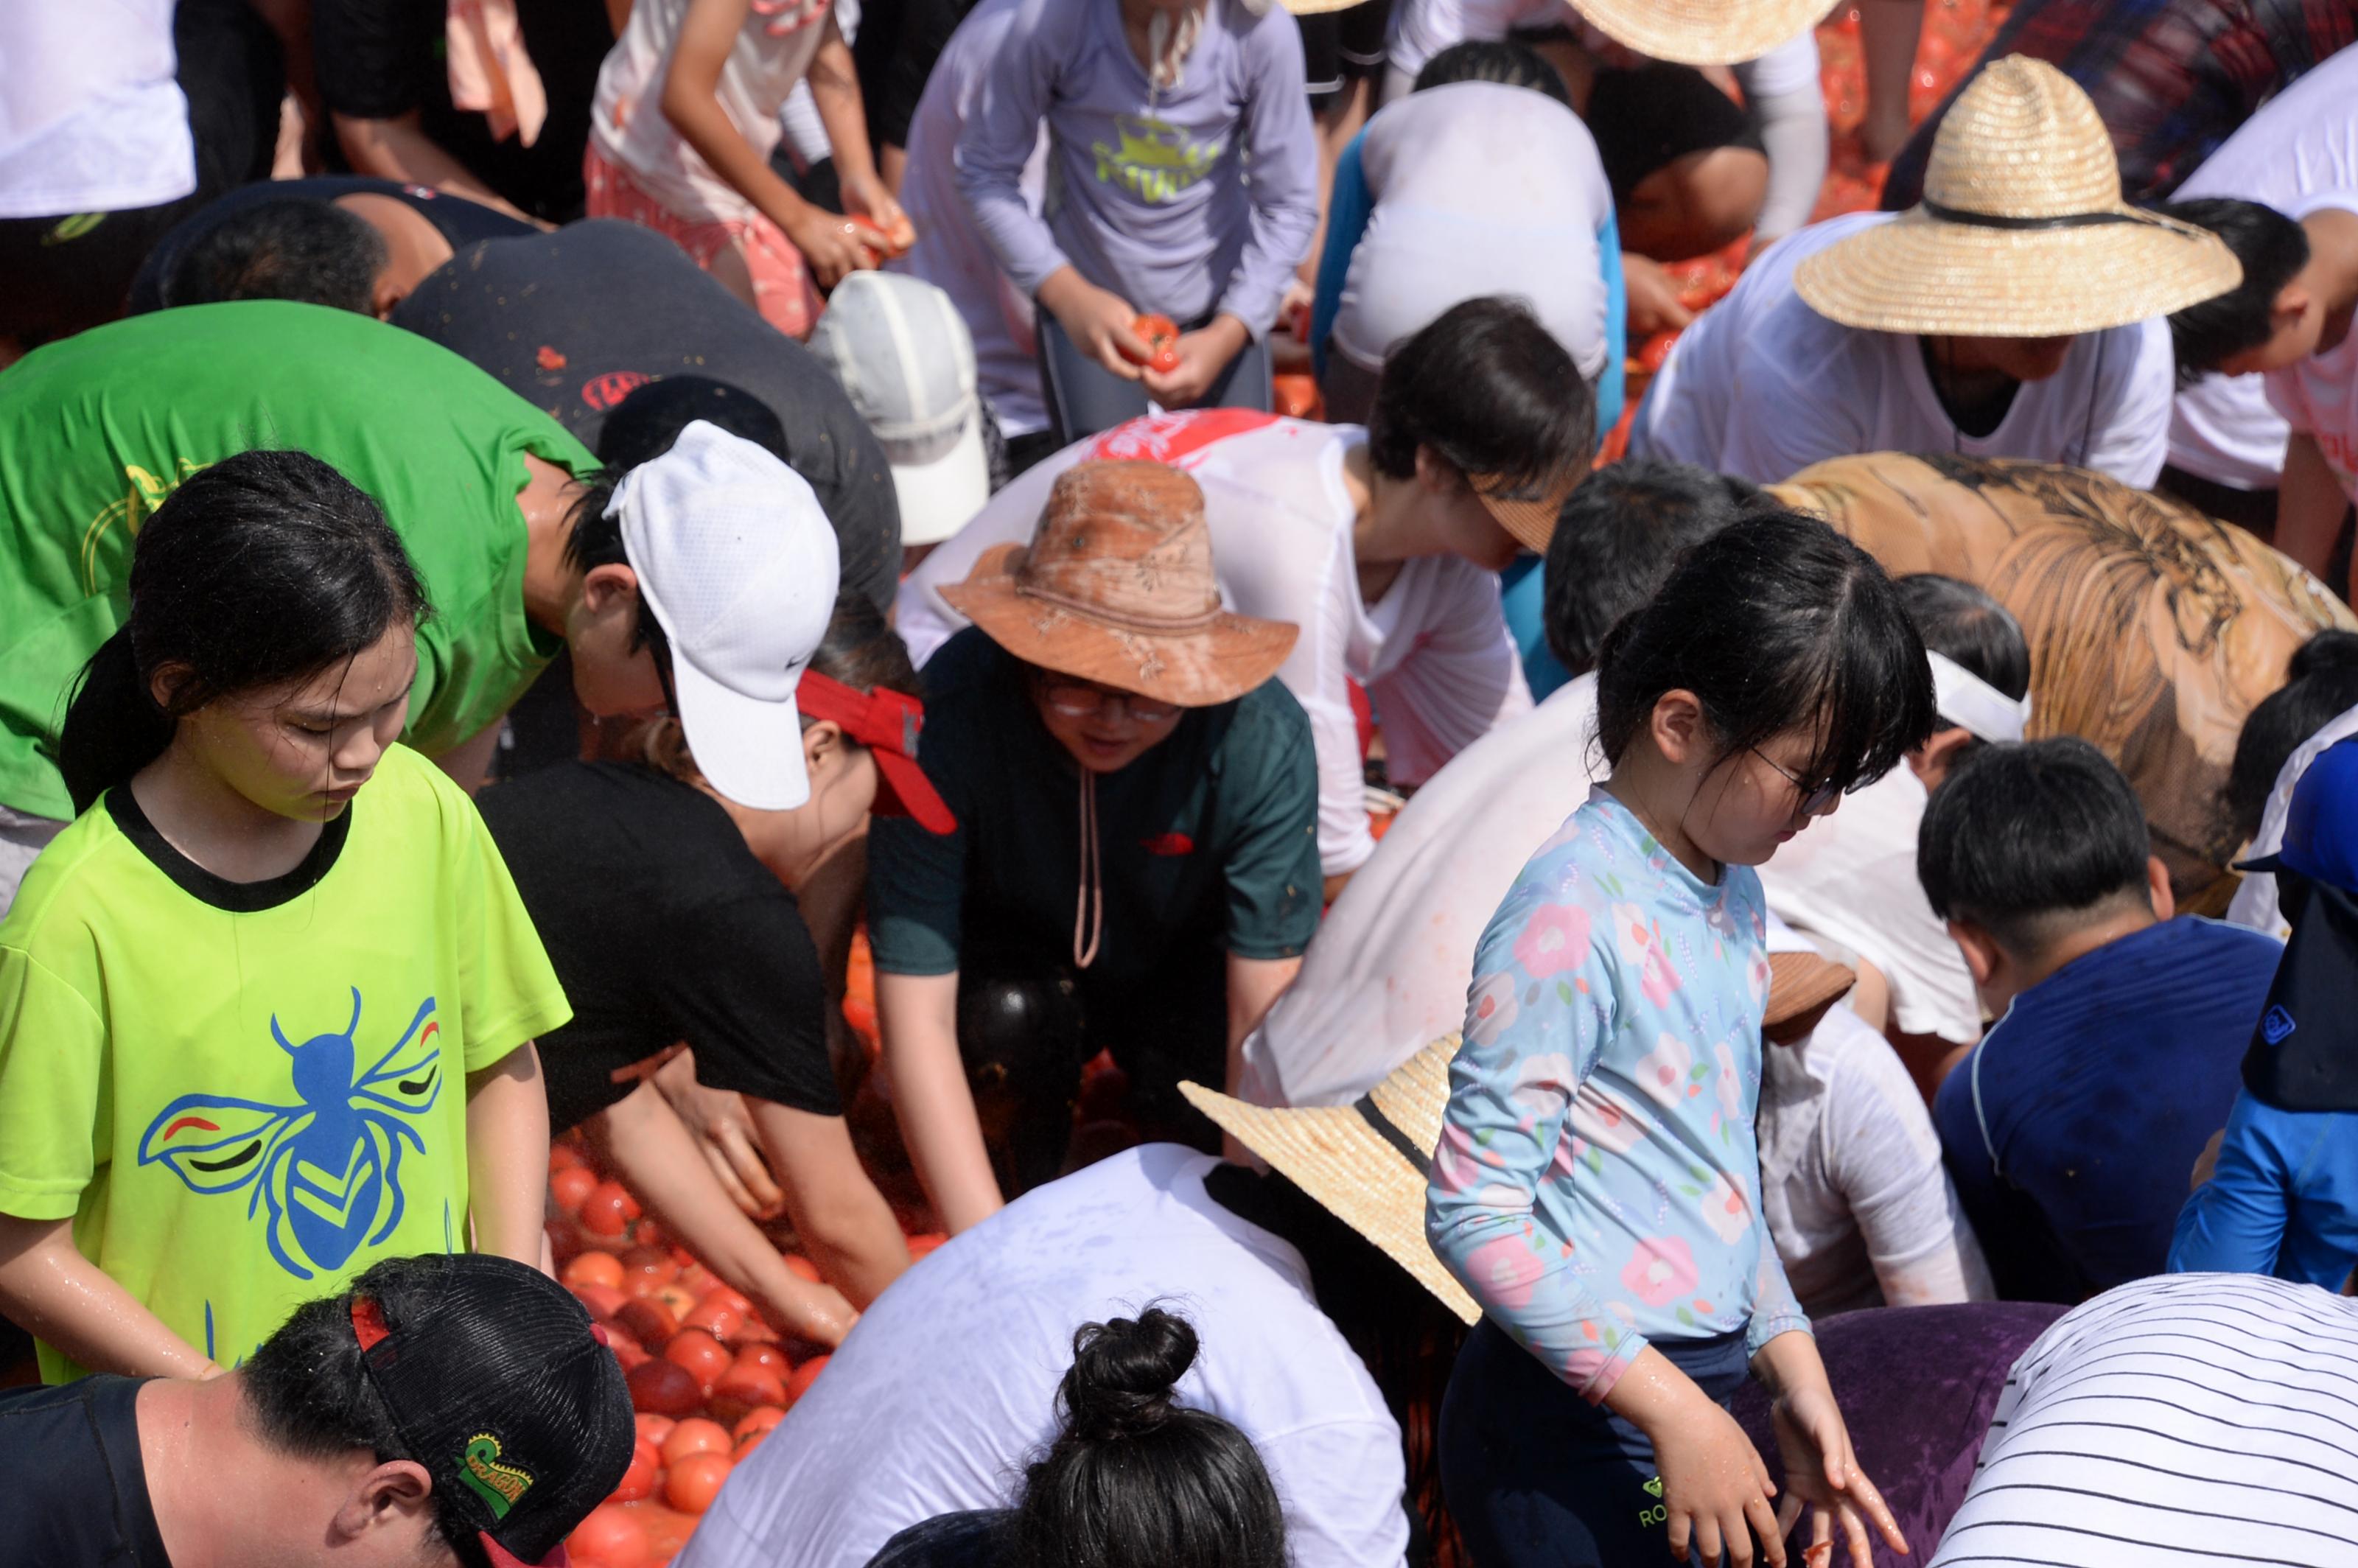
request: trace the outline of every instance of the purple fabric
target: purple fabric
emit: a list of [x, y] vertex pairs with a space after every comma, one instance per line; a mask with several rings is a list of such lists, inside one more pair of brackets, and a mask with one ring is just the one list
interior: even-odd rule
[[[1877, 1537], [1874, 1560], [1878, 1568], [1907, 1568], [1928, 1561], [1967, 1490], [1994, 1409], [2014, 1363], [2068, 1308], [2035, 1303], [1972, 1303], [1909, 1308], [1881, 1308], [1837, 1314], [1813, 1323], [1814, 1336], [1860, 1464], [1881, 1490], [1912, 1550], [1901, 1558]], [[1780, 1489], [1786, 1477], [1770, 1423], [1767, 1390], [1756, 1380], [1747, 1382], [1731, 1401], [1735, 1415], [1762, 1453]], [[1796, 1526], [1796, 1539], [1805, 1539], [1806, 1520]]]

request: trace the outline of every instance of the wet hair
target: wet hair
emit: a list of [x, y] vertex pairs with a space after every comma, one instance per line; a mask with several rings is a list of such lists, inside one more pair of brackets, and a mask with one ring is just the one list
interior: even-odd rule
[[1460, 82], [1478, 81], [1526, 88], [1544, 93], [1570, 109], [1574, 106], [1562, 74], [1532, 48], [1512, 39], [1463, 41], [1433, 56], [1415, 76], [1412, 92]]
[[[312, 677], [352, 659], [396, 627], [415, 624], [429, 613], [424, 588], [406, 549], [377, 503], [334, 469], [309, 453], [256, 449], [226, 458], [185, 479], [139, 530], [129, 577], [128, 620], [90, 658], [74, 685], [57, 744], [59, 765], [77, 814], [163, 753], [180, 718], [226, 696]], [[178, 671], [162, 704], [154, 696], [156, 676]]]
[[2157, 210], [2163, 215], [2212, 231], [2223, 240], [2243, 264], [2242, 280], [2234, 288], [2172, 313], [2169, 319], [2180, 386], [2186, 385], [2234, 355], [2261, 346], [2273, 335], [2272, 311], [2277, 296], [2306, 265], [2310, 252], [2306, 233], [2299, 222], [2277, 210], [2256, 202], [2229, 199], [2198, 199], [2164, 204]]
[[1963, 758], [1927, 807], [1918, 838], [1918, 875], [1933, 912], [1942, 919], [1979, 926], [2009, 953], [2033, 956], [2123, 899], [2146, 897], [2150, 841], [2141, 805], [2126, 779], [2094, 746], [2078, 737], [2056, 737], [2031, 742], [1984, 745]]
[[[241, 1393], [254, 1433], [273, 1450], [301, 1461], [332, 1462], [356, 1450], [369, 1452], [378, 1463], [416, 1459], [362, 1366], [362, 1355], [350, 1314], [354, 1295], [375, 1301], [393, 1322], [427, 1313], [442, 1293], [446, 1276], [434, 1259], [393, 1258], [373, 1265], [342, 1293], [312, 1299], [298, 1306], [239, 1368]], [[437, 1526], [444, 1541], [466, 1568], [487, 1568], [488, 1557], [455, 1500], [438, 1488], [433, 1498]]]
[[2256, 838], [2278, 775], [2291, 754], [2331, 720], [2358, 705], [2358, 633], [2330, 629], [2317, 633], [2292, 656], [2287, 684], [2255, 704], [2242, 727], [2221, 799], [2239, 845]]
[[[2019, 700], [2029, 691], [2030, 660], [2027, 641], [2017, 621], [1999, 601], [1974, 584], [1937, 573], [1916, 573], [1895, 579], [1898, 591], [1928, 651], [1939, 653], [2009, 698]], [[1986, 743], [1974, 736], [1965, 742], [1965, 750]], [[1954, 720], [1942, 715], [1940, 724], [1958, 728]]]
[[1419, 449], [1426, 447], [1467, 477], [1498, 476], [1512, 488], [1543, 485], [1587, 465], [1595, 445], [1595, 394], [1570, 357], [1525, 305], [1505, 297], [1486, 297], [1462, 301], [1388, 352], [1368, 423], [1368, 455], [1374, 470], [1397, 481], [1413, 476]]
[[637, 386], [610, 412], [599, 433], [596, 456], [615, 476], [668, 451], [688, 424], [701, 420], [757, 445], [791, 465], [785, 431], [776, 413], [759, 397], [737, 385], [712, 377], [686, 375], [665, 377]]
[[227, 216], [192, 243], [162, 283], [161, 304], [171, 307], [259, 298], [290, 300], [373, 315], [376, 280], [390, 262], [384, 235], [369, 222], [328, 200], [291, 197], [255, 202]]
[[1593, 668], [1606, 635], [1620, 619], [1648, 603], [1686, 551], [1734, 521], [1766, 506], [1757, 486], [1694, 466], [1633, 457], [1610, 465], [1586, 477], [1566, 501], [1545, 557], [1543, 624], [1548, 646], [1570, 672], [1579, 674]]
[[1249, 1438], [1225, 1419], [1175, 1403], [1174, 1385], [1197, 1358], [1198, 1338], [1186, 1318], [1152, 1306], [1137, 1317], [1085, 1325], [1074, 1335], [1074, 1362], [1058, 1389], [1061, 1429], [1044, 1454], [1030, 1465], [996, 1561], [1005, 1568], [1060, 1568], [1097, 1563], [1138, 1568], [1286, 1568], [1282, 1509], [1269, 1472]]
[[1606, 761], [1617, 765], [1646, 725], [1660, 696], [1679, 687], [1695, 694], [1724, 759], [1790, 730], [1815, 729], [1813, 752], [1799, 773], [1811, 787], [1849, 789], [1880, 777], [1930, 735], [1936, 719], [1933, 691], [1921, 642], [1893, 583], [1872, 557], [1816, 517], [1774, 509], [1737, 520], [1692, 548], [1649, 605], [1616, 624], [1598, 656], [1598, 740]]

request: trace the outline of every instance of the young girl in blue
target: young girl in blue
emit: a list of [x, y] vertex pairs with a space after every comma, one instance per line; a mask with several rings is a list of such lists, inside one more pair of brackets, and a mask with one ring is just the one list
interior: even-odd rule
[[[1585, 1568], [1722, 1556], [1784, 1563], [1783, 1532], [1808, 1502], [1817, 1544], [1841, 1521], [1857, 1563], [1868, 1562], [1867, 1521], [1906, 1551], [1887, 1509], [1855, 1460], [1813, 1341], [1761, 1220], [1754, 1123], [1768, 979], [1758, 865], [1854, 786], [1881, 775], [1931, 733], [1936, 710], [1925, 653], [1892, 585], [1872, 558], [1815, 519], [1775, 512], [1736, 524], [1694, 548], [1650, 604], [1615, 628], [1599, 657], [1597, 739], [1612, 773], [1527, 865], [1480, 942], [1452, 1093], [1428, 1192], [1427, 1228], [1434, 1250], [1486, 1310], [1451, 1379], [1439, 1435], [1446, 1498], [1478, 1564]], [[1766, 1466], [1724, 1405], [1748, 1368], [1771, 1388], [1789, 1488], [1780, 1517]]]

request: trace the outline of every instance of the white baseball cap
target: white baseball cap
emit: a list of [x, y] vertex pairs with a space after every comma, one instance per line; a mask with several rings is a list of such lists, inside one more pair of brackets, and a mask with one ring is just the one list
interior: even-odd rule
[[903, 545], [936, 544], [957, 534], [990, 498], [989, 466], [981, 432], [981, 407], [971, 334], [950, 298], [942, 289], [914, 276], [880, 271], [853, 272], [837, 286], [807, 344], [835, 373], [887, 453], [897, 492]]
[[631, 470], [615, 491], [606, 514], [618, 516], [626, 557], [637, 576], [643, 608], [653, 614], [669, 643], [672, 687], [688, 746], [707, 780], [730, 799], [758, 809], [790, 810], [809, 799], [795, 691], [803, 672], [827, 633], [838, 590], [838, 554], [836, 535], [810, 485], [768, 450], [702, 420], [687, 424], [668, 451]]

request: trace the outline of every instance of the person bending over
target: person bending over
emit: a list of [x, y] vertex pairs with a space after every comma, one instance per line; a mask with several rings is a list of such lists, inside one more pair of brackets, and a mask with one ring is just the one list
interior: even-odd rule
[[[944, 644], [925, 667], [925, 773], [959, 823], [947, 836], [889, 819], [871, 831], [869, 906], [884, 1063], [913, 1162], [950, 1231], [966, 1230], [998, 1208], [1009, 1180], [1030, 1185], [1057, 1167], [1081, 1064], [1104, 1047], [1127, 1072], [1135, 1120], [1203, 1136], [1174, 1092], [1181, 1077], [1230, 1083], [1239, 1042], [1296, 971], [1320, 911], [1315, 771], [1307, 719], [1273, 675], [1294, 643], [1296, 628], [1222, 609], [1201, 488], [1183, 471], [1153, 462], [1086, 462], [1058, 475], [1029, 544], [993, 547], [944, 599], [976, 623]], [[965, 1067], [1010, 1098], [1036, 1138], [1028, 1152], [994, 1174]], [[981, 1020], [1037, 1006], [1065, 1017], [1077, 1004], [1079, 1026], [1011, 1029], [1014, 1054], [986, 1060]]]
[[57, 1388], [0, 1392], [0, 1463], [10, 1476], [0, 1506], [10, 1561], [30, 1563], [268, 1563], [305, 1568], [395, 1563], [421, 1568], [506, 1568], [565, 1563], [564, 1539], [623, 1476], [636, 1433], [627, 1389], [616, 1360], [579, 1302], [536, 1270], [502, 1258], [434, 1253], [380, 1261], [341, 1290], [304, 1302], [235, 1370], [202, 1380], [95, 1376]]
[[[2327, 749], [2358, 732], [2358, 633], [2336, 630], [2316, 633], [2290, 657], [2286, 684], [2254, 706], [2242, 730], [2222, 799], [2247, 856], [2266, 856], [2281, 848], [2291, 797], [2306, 771]], [[2224, 918], [2282, 939], [2290, 933], [2283, 915], [2277, 880], [2270, 872], [2245, 868]]]
[[[835, 595], [835, 544], [809, 488], [763, 449], [698, 423], [663, 457], [634, 470], [576, 535], [589, 557], [674, 564], [687, 587], [651, 604], [648, 632], [679, 718], [658, 721], [640, 741], [641, 762], [561, 762], [484, 793], [481, 810], [576, 1010], [572, 1022], [546, 1038], [552, 1132], [591, 1120], [613, 1163], [677, 1238], [782, 1329], [829, 1346], [909, 1261], [897, 1225], [853, 1152], [829, 1058], [827, 1019], [836, 1000], [796, 896], [861, 831], [879, 799], [918, 811], [936, 832], [953, 826], [910, 759], [921, 709], [882, 681], [916, 684], [898, 641], [862, 599]], [[719, 1168], [758, 1210], [788, 1216], [827, 1284], [796, 1279], [715, 1175]], [[676, 1090], [716, 1141], [702, 1151], [657, 1082], [667, 1054], [685, 1046], [687, 1081]], [[761, 519], [752, 535], [714, 520]]]
[[1801, 230], [1749, 267], [1733, 292], [1682, 335], [1650, 387], [1630, 431], [1630, 451], [1701, 464], [1759, 482], [1777, 482], [1822, 460], [1885, 450], [2024, 458], [2102, 470], [2139, 489], [2151, 484], [2163, 460], [2173, 379], [2166, 313], [2228, 290], [2239, 276], [2234, 255], [2207, 230], [2136, 212], [2123, 203], [2110, 145], [2083, 92], [2048, 65], [2010, 59], [1985, 70], [1945, 126], [1924, 204], [1901, 216], [1862, 212]]
[[2163, 1268], [2188, 1173], [2210, 1135], [2224, 1123], [2236, 1091], [2236, 1066], [2277, 964], [2278, 944], [2247, 930], [2175, 912], [2166, 871], [2151, 854], [2144, 816], [2125, 779], [2093, 746], [2073, 737], [1982, 748], [1963, 761], [1928, 807], [1918, 843], [1918, 870], [1932, 910], [1950, 925], [1986, 1010], [2000, 1020], [1941, 1086], [1933, 1108], [1946, 1159], [2003, 1298], [2070, 1302]]
[[1252, 1440], [1219, 1415], [1179, 1404], [1175, 1385], [1197, 1360], [1198, 1338], [1186, 1317], [1152, 1306], [1132, 1319], [1085, 1324], [1074, 1334], [1074, 1362], [1056, 1390], [1061, 1426], [1044, 1454], [1025, 1468], [1022, 1494], [1009, 1509], [950, 1513], [909, 1528], [887, 1541], [867, 1568], [1063, 1568], [1071, 1563], [1180, 1563], [1234, 1568], [1287, 1568], [1283, 1509]]

